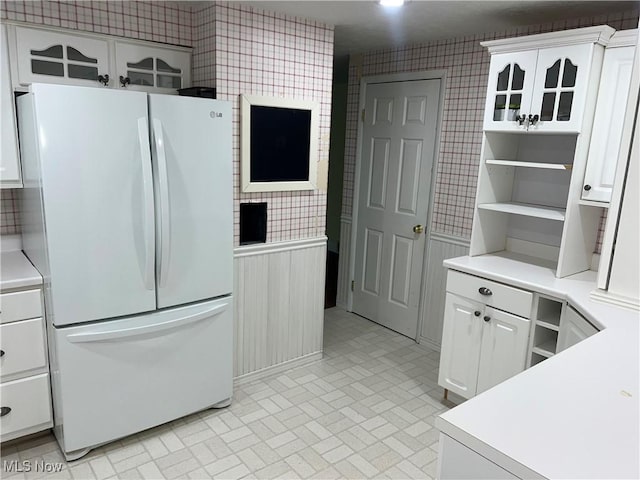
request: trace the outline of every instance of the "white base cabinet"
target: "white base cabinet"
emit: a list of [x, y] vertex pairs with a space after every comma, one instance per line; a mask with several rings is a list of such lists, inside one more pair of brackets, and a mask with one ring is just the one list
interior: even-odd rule
[[[439, 376], [439, 385], [465, 398], [470, 398], [500, 383], [525, 369], [530, 326], [530, 320], [498, 309], [511, 307], [519, 311], [526, 311], [529, 316], [531, 309], [531, 293], [474, 276], [452, 271], [448, 275]], [[468, 296], [475, 293], [488, 299], [484, 303], [461, 296], [460, 292], [466, 292]], [[491, 301], [496, 308], [486, 305]]]
[[560, 330], [558, 337], [557, 351], [559, 352], [568, 348], [597, 333], [599, 330], [594, 326], [585, 318], [572, 307], [570, 305], [566, 305], [562, 316]]
[[0, 294], [1, 309], [0, 317], [0, 441], [7, 441], [52, 427], [51, 399], [45, 328], [43, 317], [43, 305], [41, 288], [9, 292]]
[[515, 479], [520, 478], [506, 470], [462, 444], [447, 435], [441, 433], [439, 439], [439, 448], [437, 478], [441, 480], [492, 480]]

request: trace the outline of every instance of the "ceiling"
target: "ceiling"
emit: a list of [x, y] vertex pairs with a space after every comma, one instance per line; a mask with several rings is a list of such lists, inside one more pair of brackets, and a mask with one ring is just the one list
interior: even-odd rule
[[408, 0], [403, 7], [394, 9], [382, 7], [374, 0], [330, 1], [242, 1], [242, 3], [268, 10], [320, 21], [335, 26], [335, 53], [337, 57], [378, 49], [486, 32], [494, 32], [520, 26], [539, 24], [559, 20], [638, 10], [639, 1], [546, 1], [524, 0], [513, 1], [455, 0], [442, 1], [428, 0]]

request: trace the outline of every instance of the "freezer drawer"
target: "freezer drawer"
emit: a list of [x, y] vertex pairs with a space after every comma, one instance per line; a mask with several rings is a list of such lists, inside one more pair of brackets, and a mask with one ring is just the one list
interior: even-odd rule
[[158, 425], [206, 408], [232, 396], [232, 298], [226, 298], [129, 318], [55, 330], [55, 358], [52, 362], [52, 372], [56, 433], [61, 444], [66, 452], [94, 446]]

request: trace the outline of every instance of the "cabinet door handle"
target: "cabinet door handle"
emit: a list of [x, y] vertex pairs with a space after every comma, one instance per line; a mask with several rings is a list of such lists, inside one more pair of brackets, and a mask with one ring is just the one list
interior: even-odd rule
[[485, 322], [489, 322], [491, 319], [491, 317], [489, 316], [484, 316], [483, 319]]
[[110, 78], [108, 74], [104, 74], [106, 75], [99, 75], [97, 78], [98, 82], [103, 84], [104, 86], [108, 86], [110, 79]]
[[1, 408], [0, 406], [0, 417], [6, 416], [6, 415], [10, 413], [12, 409], [9, 407], [2, 406]]
[[481, 315], [481, 312], [479, 311], [475, 311], [474, 314], [477, 318], [478, 317]]
[[479, 293], [482, 295], [486, 296], [490, 296], [492, 295], [492, 291], [488, 288], [484, 287], [480, 287], [482, 288], [479, 288]]

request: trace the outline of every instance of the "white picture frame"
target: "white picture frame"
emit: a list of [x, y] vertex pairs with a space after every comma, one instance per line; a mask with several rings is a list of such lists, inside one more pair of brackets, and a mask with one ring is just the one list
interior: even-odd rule
[[[319, 130], [319, 105], [316, 101], [282, 98], [251, 95], [241, 95], [240, 102], [241, 123], [240, 132], [241, 191], [244, 193], [257, 192], [292, 191], [313, 190], [317, 188], [317, 173]], [[310, 111], [309, 146], [308, 170], [308, 179], [301, 181], [256, 181], [251, 178], [251, 129], [252, 123], [251, 112], [253, 106], [272, 107], [286, 109], [306, 110]]]

